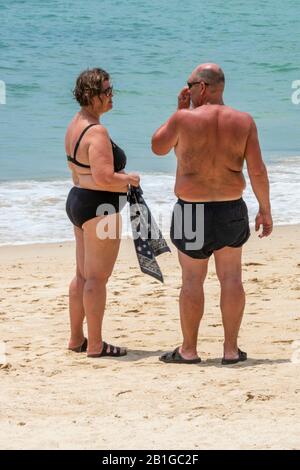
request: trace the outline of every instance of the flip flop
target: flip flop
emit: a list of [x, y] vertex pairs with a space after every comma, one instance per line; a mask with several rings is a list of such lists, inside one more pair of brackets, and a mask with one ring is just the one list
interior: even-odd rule
[[183, 358], [179, 351], [179, 347], [177, 347], [174, 351], [165, 353], [158, 359], [161, 361], [167, 363], [188, 364], [196, 364], [201, 362], [201, 358], [189, 359], [187, 359]]
[[67, 348], [70, 350], [77, 353], [86, 352], [88, 343], [87, 338], [86, 339], [85, 337], [83, 342], [80, 346], [73, 348]]
[[[103, 341], [103, 347], [101, 353], [92, 354], [88, 354], [87, 357], [93, 358], [106, 357], [104, 356], [115, 357], [119, 357], [127, 355], [127, 350], [123, 348], [123, 352], [122, 349], [119, 347], [118, 347], [108, 344], [107, 343]], [[109, 353], [108, 351], [108, 346], [110, 349]]]
[[223, 356], [221, 363], [223, 365], [228, 365], [235, 364], [239, 362], [242, 362], [247, 360], [247, 353], [238, 349], [238, 358], [234, 359], [225, 359]]

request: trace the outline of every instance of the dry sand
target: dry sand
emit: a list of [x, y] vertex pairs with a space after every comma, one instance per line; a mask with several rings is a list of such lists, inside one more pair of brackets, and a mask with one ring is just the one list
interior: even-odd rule
[[87, 359], [85, 354], [76, 354], [66, 350], [68, 338], [68, 283], [74, 271], [74, 243], [1, 247], [0, 339], [1, 379], [0, 443], [2, 449], [289, 449], [300, 448], [300, 343], [292, 343], [300, 338], [300, 253], [300, 226], [277, 227], [270, 238], [261, 240], [253, 233], [244, 250], [244, 280], [247, 302], [240, 338], [240, 346], [248, 352], [249, 360], [245, 363], [227, 367], [220, 366], [222, 351], [222, 330], [219, 308], [219, 290], [212, 259], [206, 285], [206, 306], [199, 339], [199, 353], [204, 361], [197, 365], [166, 365], [157, 360], [162, 352], [172, 349], [180, 343], [178, 304], [180, 273], [176, 253], [161, 255], [158, 260], [165, 276], [164, 286], [139, 272], [131, 240], [123, 240], [121, 250], [113, 276], [110, 281], [107, 308], [104, 325], [104, 339], [129, 348], [128, 357], [118, 359]]

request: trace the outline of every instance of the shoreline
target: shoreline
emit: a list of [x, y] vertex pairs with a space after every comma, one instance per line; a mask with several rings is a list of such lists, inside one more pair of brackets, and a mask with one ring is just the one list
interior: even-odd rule
[[[6, 184], [0, 185], [0, 194], [2, 217], [2, 223], [0, 233], [0, 246], [9, 246], [12, 241], [17, 245], [71, 241], [73, 237], [72, 226], [66, 214], [65, 205], [68, 192], [72, 185], [70, 180], [49, 182], [29, 182]], [[298, 196], [300, 184], [299, 159], [295, 159], [295, 165], [276, 164], [269, 173], [272, 209], [272, 213], [275, 226], [282, 226], [300, 223], [300, 200]], [[162, 173], [157, 177], [147, 173], [142, 176], [142, 186], [145, 199], [156, 221], [161, 221], [159, 225], [163, 232], [168, 238], [172, 212], [176, 199], [174, 192], [174, 186], [175, 176]], [[252, 191], [248, 176], [245, 174], [247, 185], [243, 193], [243, 197], [248, 207], [250, 226], [254, 221], [258, 207], [257, 201]], [[131, 230], [129, 219], [129, 210], [127, 206], [123, 210], [123, 235], [131, 235]], [[56, 221], [50, 227], [49, 221]]]
[[[75, 243], [75, 238], [70, 240], [56, 241], [28, 242], [12, 244], [0, 244], [0, 251], [5, 249], [16, 248], [22, 248], [47, 245], [52, 246], [61, 245], [65, 245]], [[291, 230], [295, 229], [300, 228], [300, 223], [294, 223], [292, 224], [280, 224], [274, 225], [273, 233], [278, 230]], [[132, 240], [132, 236], [128, 235], [122, 235], [122, 241]], [[250, 224], [251, 238], [255, 235], [254, 224]], [[162, 234], [168, 243], [171, 243], [170, 239], [169, 234]]]

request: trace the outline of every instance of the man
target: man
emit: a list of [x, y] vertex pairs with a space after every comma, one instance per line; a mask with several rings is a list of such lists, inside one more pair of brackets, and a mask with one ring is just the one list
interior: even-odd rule
[[[256, 232], [262, 226], [260, 238], [270, 235], [272, 231], [272, 220], [269, 196], [269, 182], [266, 168], [262, 159], [255, 122], [249, 114], [241, 112], [224, 105], [223, 96], [225, 81], [223, 70], [216, 64], [207, 63], [197, 66], [188, 79], [187, 86], [183, 88], [178, 97], [178, 110], [154, 134], [152, 140], [152, 151], [158, 155], [166, 155], [173, 147], [177, 158], [177, 169], [175, 191], [178, 201], [175, 206], [172, 219], [171, 238], [178, 250], [179, 261], [182, 269], [182, 285], [179, 302], [183, 344], [172, 352], [163, 354], [159, 359], [168, 363], [197, 363], [201, 361], [197, 353], [197, 339], [199, 326], [204, 310], [204, 299], [203, 286], [210, 256], [214, 255], [216, 270], [221, 289], [220, 303], [224, 332], [224, 351], [222, 364], [233, 364], [247, 359], [247, 354], [238, 348], [237, 340], [245, 304], [245, 295], [242, 283], [241, 266], [242, 246], [250, 236], [247, 207], [242, 198], [245, 182], [242, 170], [244, 161], [246, 161], [252, 188], [259, 204], [259, 208], [255, 223]], [[201, 244], [187, 235], [188, 224], [199, 229], [199, 221], [202, 222], [203, 239]]]

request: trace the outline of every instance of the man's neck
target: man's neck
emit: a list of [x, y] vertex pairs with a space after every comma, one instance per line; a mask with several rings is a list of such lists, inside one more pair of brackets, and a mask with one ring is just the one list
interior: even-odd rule
[[202, 104], [205, 105], [224, 105], [223, 98], [219, 98], [217, 99], [209, 98]]

